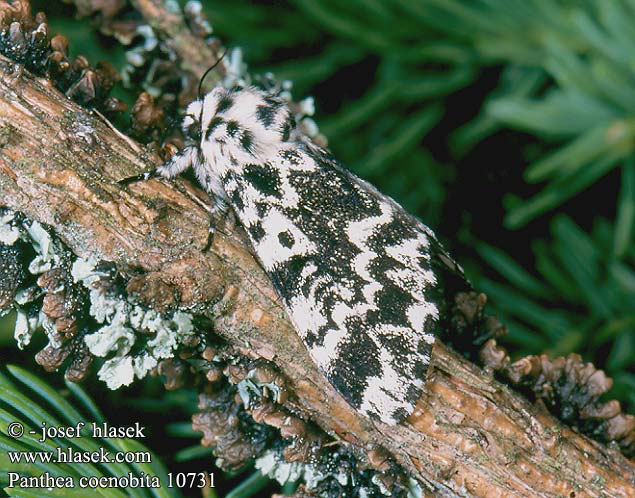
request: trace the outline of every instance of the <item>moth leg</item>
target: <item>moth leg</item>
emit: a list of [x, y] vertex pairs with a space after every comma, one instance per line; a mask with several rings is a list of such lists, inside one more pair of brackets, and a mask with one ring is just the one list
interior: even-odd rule
[[[200, 169], [200, 160], [197, 149], [193, 147], [187, 147], [178, 154], [173, 156], [165, 163], [157, 168], [156, 174], [166, 178], [172, 178], [180, 174], [192, 166], [197, 173]], [[203, 253], [209, 251], [214, 241], [214, 235], [217, 230], [216, 226], [218, 219], [216, 215], [220, 213], [223, 218], [229, 210], [229, 206], [223, 199], [217, 198], [214, 205], [209, 211], [209, 224], [207, 242], [203, 249]]]
[[221, 199], [216, 199], [214, 207], [209, 212], [209, 223], [207, 243], [203, 249], [203, 252], [207, 252], [212, 246], [216, 232], [222, 233], [226, 235], [223, 231], [217, 228], [217, 225], [224, 224], [228, 217], [232, 212], [227, 203]]
[[128, 185], [139, 181], [143, 181], [158, 177], [169, 178], [174, 178], [189, 168], [192, 164], [194, 151], [191, 147], [187, 147], [180, 153], [173, 156], [165, 163], [154, 170], [131, 176], [118, 181], [117, 183], [124, 185]]
[[159, 176], [157, 170], [153, 170], [121, 179], [117, 183], [121, 185], [129, 185], [136, 182], [140, 181], [144, 181]]
[[156, 169], [157, 174], [165, 178], [173, 178], [182, 173], [194, 164], [197, 158], [195, 150], [193, 147], [186, 147], [179, 153], [174, 155], [167, 161]]

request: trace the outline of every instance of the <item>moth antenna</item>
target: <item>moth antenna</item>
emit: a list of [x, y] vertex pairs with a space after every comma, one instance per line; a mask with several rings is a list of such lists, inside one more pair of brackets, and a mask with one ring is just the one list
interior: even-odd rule
[[207, 69], [200, 79], [199, 82], [197, 94], [199, 99], [201, 98], [202, 94], [202, 89], [203, 83], [206, 77], [211, 71], [217, 67], [227, 54], [229, 50], [230, 49], [226, 48], [222, 55], [218, 59], [212, 66]]

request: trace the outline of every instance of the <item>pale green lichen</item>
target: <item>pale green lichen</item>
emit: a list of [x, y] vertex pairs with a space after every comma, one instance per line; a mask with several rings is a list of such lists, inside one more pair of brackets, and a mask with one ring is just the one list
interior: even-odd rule
[[374, 475], [371, 479], [371, 480], [378, 488], [380, 493], [386, 496], [391, 496], [392, 494], [385, 486], [382, 481], [379, 477], [379, 475]]
[[408, 494], [407, 498], [422, 498], [423, 496], [423, 491], [419, 483], [414, 479], [410, 477], [408, 481]]
[[197, 0], [189, 0], [185, 5], [183, 9], [185, 13], [189, 15], [190, 18], [194, 17], [198, 19], [199, 26], [209, 35], [213, 33], [213, 28], [207, 19], [203, 17], [203, 7], [201, 2]]
[[134, 372], [137, 378], [141, 378], [145, 376], [147, 372], [154, 368], [158, 365], [158, 360], [154, 357], [145, 352], [140, 355], [135, 357], [133, 362], [133, 366]]
[[21, 350], [30, 344], [33, 334], [46, 319], [43, 313], [39, 312], [33, 316], [29, 316], [25, 311], [20, 308], [17, 308], [16, 313], [17, 315], [14, 330], [14, 337], [17, 343], [18, 348]]
[[129, 356], [125, 356], [123, 357], [116, 357], [108, 360], [103, 364], [98, 373], [98, 378], [106, 383], [109, 388], [114, 390], [120, 387], [129, 385], [133, 382], [134, 378], [133, 358]]
[[299, 108], [302, 113], [307, 116], [313, 116], [315, 113], [315, 103], [313, 97], [309, 96], [299, 102]]
[[[109, 273], [99, 269], [96, 258], [77, 258], [71, 266], [70, 273], [74, 281], [81, 284], [89, 290], [88, 297], [90, 302], [89, 313], [101, 327], [83, 338], [91, 354], [106, 359], [97, 376], [113, 389], [130, 384], [135, 378], [142, 378], [157, 365], [160, 360], [172, 357], [185, 338], [195, 333], [192, 317], [189, 313], [177, 312], [168, 316], [141, 307], [129, 301], [127, 297], [98, 284], [103, 278], [109, 278]], [[14, 243], [19, 239], [31, 244], [37, 254], [28, 267], [32, 275], [38, 275], [58, 266], [69, 256], [60, 244], [54, 240], [46, 229], [39, 222], [22, 220], [10, 211], [0, 211], [0, 236], [2, 241]], [[35, 331], [42, 326], [52, 347], [60, 347], [63, 338], [56, 330], [54, 325], [42, 311], [37, 309], [34, 304], [43, 294], [36, 285], [17, 290], [14, 300], [17, 316], [14, 334], [18, 347], [22, 349], [28, 345]], [[155, 333], [153, 337], [140, 346], [137, 331]], [[62, 282], [53, 292], [65, 289]], [[133, 353], [133, 346], [138, 350]]]
[[175, 350], [183, 341], [188, 336], [194, 334], [194, 329], [191, 315], [181, 312], [175, 312], [171, 318], [161, 318], [158, 314], [151, 322], [149, 329], [156, 332], [156, 336], [147, 343], [147, 344], [155, 358], [168, 358], [173, 356]]
[[25, 225], [26, 231], [34, 248], [38, 254], [30, 263], [28, 269], [33, 274], [40, 274], [49, 270], [55, 265], [59, 263], [59, 255], [55, 252], [50, 234], [44, 229], [40, 223], [35, 220], [30, 223]]
[[302, 120], [303, 131], [306, 135], [312, 138], [319, 136], [319, 129], [317, 124], [312, 118], [306, 118]]
[[[136, 34], [144, 42], [125, 52], [126, 63], [122, 69], [121, 73], [122, 81], [125, 87], [129, 87], [133, 86], [133, 77], [134, 73], [144, 66], [151, 58], [151, 54], [159, 47], [159, 40], [151, 26], [144, 24], [137, 27]], [[161, 90], [151, 85], [152, 74], [148, 74], [147, 74], [143, 84], [144, 89], [149, 93], [155, 97], [160, 96]], [[148, 71], [148, 73], [152, 73], [155, 71]]]
[[15, 226], [14, 221], [15, 217], [15, 213], [8, 211], [0, 214], [0, 243], [7, 245], [13, 245], [20, 237], [20, 230]]
[[228, 51], [227, 55], [223, 58], [223, 63], [225, 71], [225, 75], [222, 84], [224, 88], [243, 87], [251, 85], [251, 78], [247, 70], [247, 65], [243, 60], [242, 51], [238, 46]]
[[181, 10], [180, 3], [176, 0], [166, 0], [164, 3], [166, 10], [174, 14], [180, 14]]
[[[31, 244], [37, 255], [29, 262], [28, 269], [31, 274], [38, 275], [50, 270], [53, 266], [58, 265], [61, 259], [60, 249], [58, 245], [54, 244], [52, 238], [45, 228], [38, 222], [25, 220], [15, 212], [8, 210], [0, 210], [0, 242], [9, 245], [13, 245], [20, 240]], [[14, 297], [14, 305], [17, 315], [14, 331], [14, 337], [20, 350], [28, 346], [34, 333], [39, 327], [43, 327], [49, 338], [55, 337], [53, 325], [50, 321], [42, 312], [38, 312], [33, 309], [32, 303], [41, 296], [41, 292], [36, 292], [34, 286], [18, 289]]]
[[[237, 384], [238, 393], [243, 403], [247, 408], [258, 402], [264, 397], [268, 397], [277, 403], [281, 403], [281, 397], [285, 389], [281, 387], [274, 382], [257, 382], [257, 370], [250, 370], [246, 378], [241, 381]], [[265, 396], [265, 391], [267, 391], [267, 396]]]
[[353, 479], [346, 473], [341, 471], [335, 472], [326, 472], [315, 465], [311, 464], [305, 464], [303, 470], [303, 475], [306, 487], [310, 489], [315, 489], [319, 484], [321, 482], [328, 478], [337, 480], [340, 485], [345, 486]]
[[53, 348], [60, 348], [63, 344], [63, 335], [59, 334], [53, 322], [52, 322], [42, 313], [40, 313], [41, 317], [41, 325], [49, 341], [50, 346]]
[[136, 340], [134, 330], [119, 323], [113, 323], [100, 328], [95, 332], [84, 337], [84, 341], [91, 353], [96, 356], [101, 357], [105, 357], [113, 352], [121, 356], [125, 355], [130, 351]]
[[313, 119], [309, 117], [315, 115], [315, 103], [313, 97], [309, 96], [299, 102], [299, 117], [298, 122], [299, 122], [303, 132], [310, 138], [318, 138], [326, 144], [326, 137], [320, 135], [318, 125]]
[[87, 259], [79, 258], [73, 262], [71, 269], [71, 275], [75, 282], [82, 282], [86, 285], [89, 285], [99, 280], [104, 274], [96, 271], [95, 268], [97, 264], [96, 260], [92, 258]]
[[[76, 282], [81, 282], [89, 291], [90, 306], [89, 313], [99, 323], [104, 323], [103, 327], [84, 337], [84, 341], [92, 354], [99, 357], [114, 357], [107, 360], [99, 370], [98, 375], [112, 389], [131, 384], [135, 377], [140, 379], [158, 365], [159, 360], [173, 357], [177, 349], [187, 337], [196, 332], [191, 314], [178, 311], [169, 316], [144, 308], [130, 301], [123, 295], [106, 291], [96, 284], [107, 274], [96, 269], [96, 261], [79, 258], [73, 265], [71, 273]], [[131, 352], [134, 346], [138, 344], [138, 336], [135, 331], [153, 332], [155, 336], [146, 341], [142, 350], [136, 353]]]
[[91, 288], [89, 293], [90, 305], [89, 314], [93, 316], [98, 323], [124, 323], [128, 321], [128, 315], [131, 310], [131, 306], [124, 300], [115, 295], [106, 294], [99, 289]]
[[262, 388], [261, 390], [252, 379], [244, 379], [237, 384], [237, 390], [240, 397], [245, 407], [252, 407], [254, 403], [262, 398]]
[[348, 485], [355, 487], [357, 492], [356, 497], [361, 498], [373, 496], [377, 496], [377, 488], [371, 485], [365, 486], [360, 483], [356, 482], [355, 475], [346, 472], [340, 469], [336, 471], [330, 468], [328, 463], [319, 464], [300, 462], [286, 462], [278, 451], [272, 450], [266, 450], [255, 462], [255, 467], [264, 475], [276, 480], [281, 484], [298, 481], [301, 478], [307, 489], [317, 489], [322, 482], [328, 479], [335, 479], [340, 485], [344, 487]]
[[[367, 470], [363, 473], [350, 471], [346, 465], [340, 465], [341, 461], [337, 456], [322, 456], [320, 461], [310, 462], [285, 462], [280, 450], [268, 450], [255, 460], [255, 467], [264, 475], [276, 480], [281, 484], [289, 482], [295, 482], [301, 479], [307, 489], [318, 490], [324, 481], [335, 479], [344, 488], [348, 487], [355, 490], [350, 496], [357, 498], [367, 498], [379, 496], [392, 496], [391, 490], [387, 489], [380, 478], [380, 474], [369, 475]], [[409, 478], [407, 491], [402, 496], [406, 498], [422, 498], [423, 494], [421, 486], [415, 479]]]
[[263, 455], [256, 459], [255, 464], [255, 468], [259, 470], [262, 474], [276, 480], [281, 484], [296, 481], [302, 477], [305, 471], [306, 464], [295, 462], [291, 463], [281, 460], [277, 452], [273, 450], [267, 450]]

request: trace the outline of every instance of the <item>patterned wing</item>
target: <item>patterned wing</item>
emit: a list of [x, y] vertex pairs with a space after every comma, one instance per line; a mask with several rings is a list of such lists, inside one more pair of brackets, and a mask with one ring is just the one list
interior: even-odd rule
[[221, 177], [228, 199], [251, 238], [255, 251], [278, 291], [297, 330], [314, 360], [330, 381], [353, 407], [373, 418], [392, 424], [400, 422], [412, 412], [421, 392], [435, 336], [439, 333], [443, 282], [439, 281], [439, 265], [458, 273], [430, 230], [391, 199], [343, 168], [324, 149], [296, 141], [283, 143], [267, 162], [230, 167]]

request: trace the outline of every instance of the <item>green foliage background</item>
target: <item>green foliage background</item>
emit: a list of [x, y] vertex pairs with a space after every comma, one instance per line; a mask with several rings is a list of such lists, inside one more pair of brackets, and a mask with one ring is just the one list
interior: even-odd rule
[[[294, 82], [294, 97], [315, 96], [317, 122], [335, 156], [361, 176], [370, 180], [428, 223], [465, 268], [476, 288], [489, 294], [490, 309], [511, 329], [505, 342], [513, 356], [534, 353], [559, 355], [577, 352], [616, 379], [612, 395], [622, 401], [628, 411], [635, 412], [635, 0], [294, 0], [271, 2], [206, 0], [203, 5], [216, 34], [226, 46], [241, 48], [252, 73], [270, 71]], [[72, 6], [34, 4], [48, 13], [52, 30], [68, 36], [72, 53], [81, 52], [93, 62], [105, 58], [121, 68], [125, 61], [123, 49], [95, 35], [87, 20], [72, 20]], [[12, 341], [3, 333], [3, 347]]]

